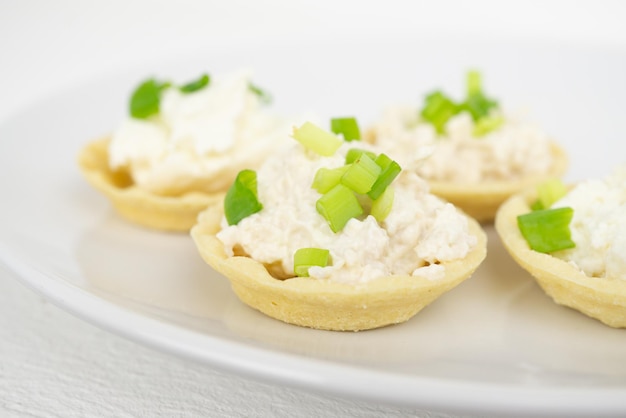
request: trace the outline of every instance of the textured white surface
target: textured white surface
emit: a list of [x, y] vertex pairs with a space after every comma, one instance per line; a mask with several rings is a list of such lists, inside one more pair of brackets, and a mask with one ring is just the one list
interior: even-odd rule
[[[8, 276], [6, 270], [0, 268], [0, 359], [0, 416], [5, 417], [165, 417], [309, 417], [336, 416], [341, 417], [414, 416], [418, 411], [322, 396], [298, 390], [270, 385], [215, 371], [205, 367], [151, 350], [98, 329], [50, 304]], [[423, 413], [418, 415], [438, 417], [443, 415]]]
[[[271, 42], [277, 40], [329, 39], [344, 37], [454, 36], [460, 33], [484, 38], [505, 36], [514, 39], [625, 46], [624, 4], [616, 1], [550, 2], [541, 1], [509, 2], [486, 1], [464, 2], [405, 2], [396, 0], [382, 2], [280, 1], [255, 2], [241, 1], [133, 1], [114, 0], [98, 3], [63, 0], [53, 2], [8, 0], [0, 3], [0, 27], [1, 75], [0, 122], [39, 98], [73, 85], [149, 61], [186, 55], [200, 46]], [[184, 417], [207, 416], [246, 417], [307, 417], [442, 416], [430, 413], [329, 397], [252, 381], [156, 352], [96, 328], [64, 312], [17, 283], [6, 271], [0, 268], [0, 416], [17, 417]]]

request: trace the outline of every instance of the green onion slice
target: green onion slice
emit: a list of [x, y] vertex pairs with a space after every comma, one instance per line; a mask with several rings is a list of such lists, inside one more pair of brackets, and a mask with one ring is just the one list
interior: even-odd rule
[[264, 104], [268, 104], [272, 102], [272, 97], [270, 93], [256, 85], [252, 83], [249, 83], [248, 86], [249, 90], [253, 93], [258, 96], [259, 100]]
[[331, 131], [336, 134], [342, 134], [345, 141], [361, 140], [360, 130], [357, 122], [354, 117], [346, 117], [344, 118], [335, 118], [331, 119]]
[[294, 271], [297, 277], [309, 277], [309, 267], [316, 266], [325, 267], [329, 264], [330, 258], [329, 250], [317, 248], [299, 248], [294, 254]]
[[319, 198], [316, 203], [316, 209], [327, 221], [331, 229], [335, 233], [343, 229], [346, 223], [351, 219], [359, 216], [363, 213], [363, 209], [353, 191], [340, 183]]
[[341, 145], [343, 141], [334, 134], [319, 127], [310, 122], [306, 122], [298, 128], [294, 128], [293, 137], [306, 148], [322, 156], [332, 156]]
[[229, 225], [236, 225], [244, 218], [260, 211], [264, 207], [259, 201], [257, 195], [257, 179], [255, 171], [246, 169], [239, 172], [235, 180], [227, 192], [224, 201], [224, 213]]
[[351, 166], [345, 165], [340, 167], [331, 169], [322, 167], [316, 173], [313, 181], [312, 188], [322, 194], [327, 192], [335, 186], [340, 183], [342, 177], [349, 168]]
[[402, 169], [398, 163], [384, 154], [380, 154], [375, 161], [381, 168], [381, 172], [370, 190], [367, 194], [373, 200], [378, 199], [384, 192], [387, 188], [400, 173]]
[[421, 112], [422, 118], [433, 125], [439, 134], [444, 133], [445, 125], [451, 117], [458, 113], [458, 107], [454, 102], [440, 91], [436, 91], [426, 96], [425, 101], [425, 105]]
[[474, 121], [478, 121], [488, 116], [490, 111], [498, 106], [497, 102], [485, 96], [482, 90], [482, 83], [481, 74], [477, 71], [473, 70], [468, 72], [466, 77], [467, 91], [467, 97], [465, 102], [460, 105], [460, 110], [466, 110], [471, 114]]
[[531, 249], [543, 253], [550, 253], [556, 251], [575, 247], [575, 243], [571, 239], [571, 233], [569, 225], [573, 216], [573, 209], [569, 207], [564, 207], [560, 208], [537, 210], [517, 217], [518, 225], [521, 233], [528, 243]]
[[395, 191], [392, 187], [387, 187], [377, 199], [373, 200], [370, 213], [379, 223], [383, 221], [388, 216], [391, 211], [393, 204]]
[[204, 88], [209, 85], [210, 81], [210, 77], [208, 74], [204, 74], [197, 79], [186, 84], [178, 88], [182, 93], [190, 93], [198, 91]]
[[362, 194], [369, 192], [381, 173], [382, 169], [372, 158], [365, 154], [361, 154], [359, 158], [350, 165], [341, 179], [341, 183], [356, 192]]
[[[494, 100], [487, 97], [482, 90], [482, 83], [481, 74], [477, 71], [473, 70], [468, 72], [466, 77], [467, 97], [462, 103], [456, 103], [440, 91], [436, 91], [426, 96], [424, 106], [421, 112], [422, 118], [433, 125], [440, 134], [444, 132], [446, 124], [450, 118], [463, 111], [469, 112], [473, 119], [477, 124], [474, 135], [479, 137], [497, 128], [501, 125], [502, 121], [499, 117], [495, 117], [491, 120], [489, 116], [491, 110], [498, 107], [498, 103]], [[484, 122], [480, 123], [484, 118], [488, 118]]]
[[170, 83], [166, 82], [160, 82], [154, 79], [149, 79], [140, 84], [135, 90], [131, 96], [129, 106], [130, 115], [134, 118], [144, 119], [159, 113], [160, 107], [160, 95], [163, 90], [170, 86]]
[[487, 116], [492, 108], [496, 108], [498, 106], [497, 102], [488, 98], [481, 93], [477, 93], [467, 98], [465, 102], [461, 104], [460, 108], [469, 112], [474, 120], [477, 121]]
[[567, 189], [563, 182], [559, 179], [549, 179], [537, 186], [538, 199], [532, 204], [531, 209], [535, 210], [548, 209], [557, 201], [567, 194]]
[[539, 199], [537, 199], [532, 203], [530, 207], [532, 211], [536, 211], [545, 209], [549, 209], [544, 207]]
[[373, 152], [358, 148], [352, 148], [347, 151], [345, 160], [345, 164], [351, 164], [355, 161], [363, 154], [365, 154], [372, 159], [376, 159], [376, 154]]
[[504, 118], [500, 115], [488, 115], [476, 121], [474, 126], [473, 135], [476, 137], [480, 137], [485, 135], [493, 131], [498, 129], [504, 122]]
[[481, 94], [482, 90], [482, 78], [480, 72], [475, 70], [471, 70], [467, 72], [466, 78], [467, 96], [469, 97], [477, 94]]

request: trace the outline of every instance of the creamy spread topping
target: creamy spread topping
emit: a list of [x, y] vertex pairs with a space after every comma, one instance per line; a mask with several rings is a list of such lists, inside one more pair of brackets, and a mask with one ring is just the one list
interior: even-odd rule
[[232, 256], [235, 248], [242, 249], [245, 254], [268, 266], [278, 266], [287, 275], [293, 275], [293, 256], [297, 249], [309, 247], [325, 248], [330, 251], [332, 264], [325, 267], [311, 267], [308, 274], [314, 278], [353, 284], [363, 283], [380, 277], [392, 275], [413, 275], [435, 280], [444, 276], [445, 268], [439, 263], [464, 257], [476, 243], [476, 238], [468, 232], [467, 219], [452, 206], [429, 193], [427, 183], [412, 172], [403, 171], [392, 184], [395, 194], [391, 211], [380, 225], [373, 216], [351, 219], [339, 233], [332, 232], [326, 220], [316, 211], [316, 202], [321, 195], [310, 186], [316, 172], [320, 167], [332, 168], [344, 166], [346, 152], [352, 147], [381, 151], [364, 143], [349, 142], [343, 144], [332, 157], [321, 157], [305, 150], [298, 144], [287, 147], [266, 160], [257, 172], [258, 197], [263, 206], [262, 210], [243, 219], [236, 225], [229, 226], [225, 220], [217, 237], [224, 243], [227, 253]]
[[[505, 114], [502, 125], [483, 136], [477, 137], [473, 134], [475, 123], [469, 113], [463, 111], [450, 119], [445, 126], [445, 133], [439, 136], [432, 125], [421, 120], [418, 110], [413, 106], [394, 106], [385, 110], [380, 121], [374, 127], [377, 136], [376, 143], [386, 152], [398, 156], [400, 164], [409, 169], [415, 170], [419, 175], [428, 180], [473, 183], [484, 181], [513, 180], [534, 174], [542, 174], [548, 172], [553, 161], [548, 136], [537, 127], [519, 120], [511, 115]], [[426, 159], [422, 158], [428, 153], [432, 154]]]
[[240, 168], [254, 168], [281, 143], [287, 142], [286, 137], [293, 123], [272, 115], [263, 109], [258, 96], [250, 90], [250, 72], [242, 71], [230, 75], [213, 77], [208, 86], [192, 93], [182, 93], [177, 87], [169, 87], [162, 91], [159, 114], [146, 119], [127, 118], [114, 133], [109, 148], [109, 158], [111, 169], [127, 169], [138, 186], [156, 194], [177, 195], [191, 191], [217, 192], [226, 189]]
[[572, 207], [574, 212], [570, 227], [572, 240], [577, 244], [575, 248], [556, 252], [552, 254], [569, 262], [584, 272], [587, 276], [626, 280], [626, 165], [622, 165], [603, 180], [590, 180], [580, 183], [564, 197], [555, 203], [552, 207]]

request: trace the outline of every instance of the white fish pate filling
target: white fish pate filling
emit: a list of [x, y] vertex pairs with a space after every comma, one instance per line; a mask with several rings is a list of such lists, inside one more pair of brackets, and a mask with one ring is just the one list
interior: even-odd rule
[[590, 180], [580, 183], [564, 197], [555, 203], [552, 207], [572, 207], [574, 212], [570, 227], [572, 239], [577, 246], [573, 248], [551, 254], [569, 262], [590, 277], [595, 277], [626, 280], [626, 164], [615, 170], [612, 174], [601, 180]]
[[[474, 121], [469, 113], [463, 112], [451, 118], [446, 125], [444, 135], [438, 136], [434, 126], [421, 120], [418, 110], [412, 106], [394, 106], [386, 109], [375, 127], [377, 134], [377, 143], [385, 152], [397, 155], [402, 166], [415, 171], [422, 177], [428, 180], [476, 183], [483, 181], [516, 180], [531, 174], [540, 174], [548, 172], [553, 162], [548, 136], [536, 127], [507, 114], [502, 125], [493, 131], [483, 136], [477, 137], [473, 135]], [[433, 152], [429, 158], [423, 159], [426, 152]]]
[[[326, 267], [311, 267], [308, 274], [314, 278], [358, 285], [388, 275], [413, 275], [435, 280], [444, 277], [445, 267], [439, 263], [464, 257], [476, 244], [476, 238], [468, 232], [468, 220], [451, 205], [429, 193], [427, 183], [412, 172], [402, 171], [390, 187], [394, 188], [395, 195], [391, 212], [380, 226], [371, 214], [364, 219], [351, 219], [341, 232], [333, 233], [325, 219], [316, 211], [316, 202], [321, 195], [310, 186], [317, 170], [322, 167], [332, 168], [344, 165], [345, 155], [348, 149], [355, 147], [354, 143], [344, 143], [332, 157], [320, 157], [304, 150], [298, 143], [288, 147], [268, 159], [257, 172], [258, 196], [263, 206], [262, 210], [241, 220], [237, 225], [228, 226], [225, 219], [217, 236], [222, 241], [229, 256], [233, 256], [233, 248], [241, 247], [248, 256], [267, 265], [280, 265], [285, 273], [293, 275], [293, 255], [300, 247], [328, 248], [333, 264]], [[359, 142], [356, 147], [381, 151]]]
[[226, 189], [238, 171], [243, 168], [257, 166], [279, 145], [288, 141], [284, 137], [290, 132], [293, 121], [287, 121], [270, 114], [262, 109], [259, 97], [250, 90], [250, 71], [241, 71], [229, 75], [212, 77], [209, 85], [195, 92], [184, 94], [175, 87], [170, 87], [162, 91], [159, 114], [147, 119], [136, 119], [129, 116], [113, 134], [109, 147], [109, 165], [114, 170], [122, 168], [129, 171], [136, 185], [153, 193], [164, 195], [177, 195], [190, 191], [214, 192]]

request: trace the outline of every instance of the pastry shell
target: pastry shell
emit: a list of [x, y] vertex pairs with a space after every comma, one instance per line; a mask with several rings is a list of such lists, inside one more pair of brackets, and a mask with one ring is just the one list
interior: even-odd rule
[[136, 224], [146, 227], [169, 231], [188, 231], [195, 224], [198, 214], [208, 206], [223, 199], [224, 192], [211, 194], [203, 192], [191, 192], [178, 196], [162, 196], [151, 193], [134, 185], [130, 175], [124, 171], [112, 171], [109, 166], [108, 149], [109, 137], [89, 142], [80, 152], [78, 158], [78, 164], [81, 171], [90, 184], [109, 198], [116, 211], [123, 217]]
[[465, 258], [443, 263], [445, 267], [445, 277], [439, 280], [430, 280], [422, 277], [402, 276], [385, 277], [360, 285], [353, 285], [302, 277], [298, 277], [281, 280], [272, 276], [263, 264], [245, 256], [227, 256], [223, 243], [215, 236], [219, 232], [223, 211], [221, 207], [214, 206], [201, 213], [197, 224], [191, 229], [191, 235], [202, 257], [209, 265], [229, 279], [234, 291], [241, 301], [269, 316], [287, 323], [319, 329], [342, 331], [353, 331], [366, 330], [406, 321], [441, 295], [471, 276], [486, 256], [486, 235], [477, 222], [469, 218], [470, 231], [477, 239], [477, 244]]
[[565, 261], [551, 255], [532, 251], [518, 229], [517, 216], [531, 211], [530, 205], [537, 197], [535, 188], [531, 188], [508, 199], [500, 208], [495, 219], [495, 228], [502, 242], [515, 261], [532, 275], [540, 286], [556, 303], [575, 309], [612, 327], [619, 328], [626, 328], [626, 280], [589, 277], [577, 268]]

